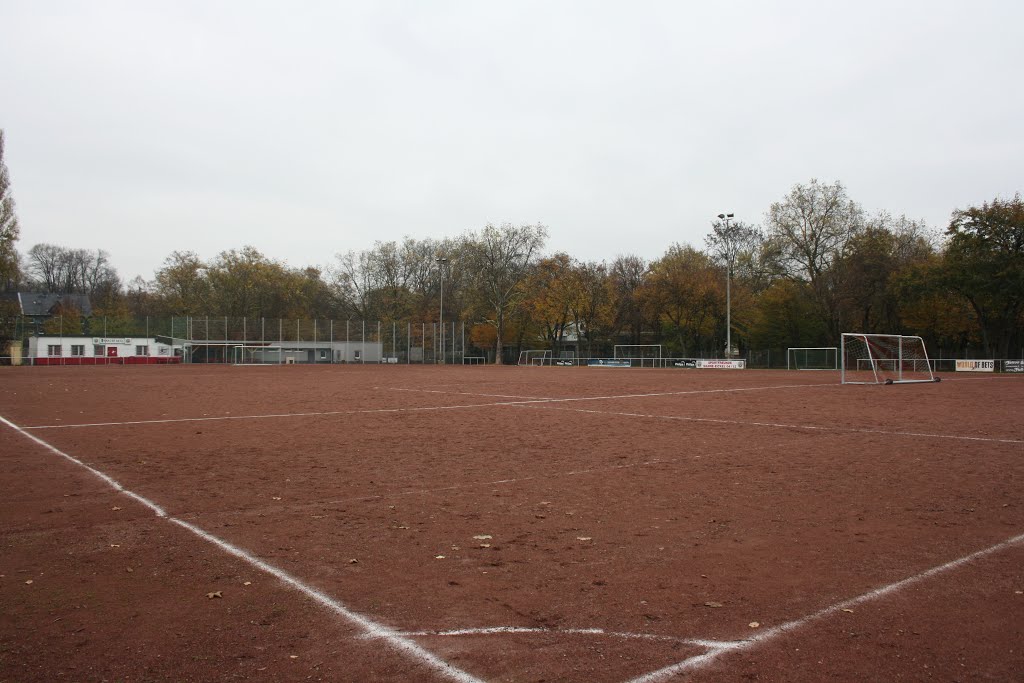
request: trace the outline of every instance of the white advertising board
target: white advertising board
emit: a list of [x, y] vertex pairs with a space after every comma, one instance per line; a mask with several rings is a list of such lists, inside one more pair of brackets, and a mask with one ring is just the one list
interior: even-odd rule
[[696, 368], [717, 369], [745, 369], [745, 360], [696, 360]]
[[994, 372], [995, 368], [995, 360], [984, 360], [956, 359], [956, 372]]

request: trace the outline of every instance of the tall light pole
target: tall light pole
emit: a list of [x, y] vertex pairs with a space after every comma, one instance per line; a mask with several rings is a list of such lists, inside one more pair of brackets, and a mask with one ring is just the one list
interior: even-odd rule
[[[727, 264], [727, 329], [726, 358], [731, 358], [732, 354], [731, 337], [731, 271], [733, 256], [731, 246], [726, 258]], [[734, 213], [720, 214], [717, 217], [725, 222], [725, 232], [728, 236], [730, 220], [734, 218]]]
[[447, 257], [439, 257], [435, 260], [439, 267], [440, 281], [440, 310], [439, 314], [440, 324], [439, 324], [441, 348], [441, 363], [443, 364], [445, 359], [444, 356], [445, 351], [444, 340], [443, 300], [443, 292], [444, 268], [448, 261]]

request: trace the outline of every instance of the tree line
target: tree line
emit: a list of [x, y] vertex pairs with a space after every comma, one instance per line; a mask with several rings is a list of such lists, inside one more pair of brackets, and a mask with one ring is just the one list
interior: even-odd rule
[[539, 224], [490, 224], [455, 238], [379, 241], [368, 249], [338, 254], [331, 263], [318, 267], [291, 267], [247, 245], [205, 260], [193, 251], [172, 251], [150, 280], [121, 281], [106, 252], [38, 243], [21, 255], [14, 247], [19, 235], [0, 134], [0, 279], [4, 289], [89, 294], [96, 316], [223, 316], [257, 318], [408, 321], [440, 321], [458, 321], [467, 323], [472, 343], [500, 362], [502, 349], [513, 347], [562, 349], [570, 338], [581, 355], [604, 355], [614, 343], [661, 343], [666, 356], [724, 355], [727, 335], [740, 350], [837, 345], [841, 331], [921, 334], [934, 353], [950, 356], [971, 350], [996, 358], [1020, 353], [1024, 338], [1024, 202], [1019, 194], [956, 210], [942, 233], [902, 216], [866, 213], [839, 182], [798, 184], [770, 207], [760, 225], [723, 216], [711, 224], [703, 245], [671, 244], [660, 258], [649, 261], [634, 254], [620, 254], [610, 261], [584, 261], [565, 253], [545, 253], [549, 229]]

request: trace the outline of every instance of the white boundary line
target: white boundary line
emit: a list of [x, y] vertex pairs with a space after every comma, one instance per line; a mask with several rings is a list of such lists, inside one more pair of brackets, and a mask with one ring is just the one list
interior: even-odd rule
[[833, 386], [828, 384], [807, 384], [731, 389], [702, 390], [609, 396], [557, 398], [510, 396], [461, 392], [447, 392], [436, 390], [394, 388], [390, 390], [424, 393], [432, 393], [481, 397], [513, 398], [518, 400], [478, 404], [468, 404], [448, 406], [430, 406], [406, 408], [386, 408], [340, 411], [327, 411], [247, 415], [235, 416], [208, 416], [188, 418], [173, 418], [112, 422], [59, 424], [26, 426], [25, 430], [59, 429], [112, 426], [122, 426], [192, 422], [322, 416], [433, 411], [469, 409], [484, 407], [538, 403], [566, 402], [651, 397], [691, 394], [714, 393], [822, 386]]
[[1024, 541], [1024, 533], [984, 549], [873, 590], [839, 603], [829, 606], [811, 614], [765, 630], [750, 638], [741, 641], [723, 642], [709, 646], [708, 652], [688, 658], [676, 663], [630, 680], [626, 683], [659, 683], [686, 671], [691, 671], [702, 668], [711, 663], [723, 653], [750, 649], [774, 639], [788, 632], [796, 630], [812, 622], [834, 614], [857, 605], [877, 599], [939, 574], [947, 572], [985, 556], [999, 552]]
[[156, 516], [178, 525], [229, 554], [241, 559], [257, 569], [272, 576], [335, 613], [351, 624], [363, 631], [366, 637], [384, 640], [393, 649], [430, 668], [440, 675], [460, 683], [484, 683], [477, 678], [445, 661], [396, 631], [351, 610], [341, 603], [283, 570], [260, 559], [247, 551], [224, 540], [186, 521], [170, 516], [157, 504], [134, 492], [127, 489], [107, 474], [60, 450], [0, 415], [0, 422], [51, 452], [62, 457], [83, 468], [110, 486], [116, 491], [132, 498], [154, 512]]
[[446, 637], [515, 634], [561, 635], [603, 636], [612, 638], [648, 640], [678, 643], [711, 649], [716, 648], [730, 648], [742, 643], [744, 641], [724, 641], [704, 639], [682, 638], [666, 635], [642, 633], [609, 631], [599, 628], [554, 628], [532, 627], [501, 626], [497, 627], [470, 628], [435, 631], [430, 630], [401, 632], [403, 636], [430, 637]]
[[233, 416], [210, 416], [187, 418], [174, 418], [113, 422], [60, 424], [27, 426], [21, 429], [28, 430], [58, 429], [115, 426], [125, 426], [212, 421], [242, 420], [299, 417], [309, 417], [388, 413], [435, 411], [487, 407], [495, 405], [505, 405], [505, 403], [496, 403], [472, 404], [448, 406], [435, 406], [404, 408], [389, 408], [337, 411], [328, 411], [293, 413], [262, 414]]
[[[830, 384], [802, 384], [730, 389], [699, 390], [586, 397], [554, 398], [542, 398], [507, 396], [519, 400], [488, 403], [404, 408], [387, 408], [341, 411], [329, 411], [233, 416], [213, 416], [193, 418], [174, 418], [133, 421], [26, 426], [23, 430], [59, 429], [217, 421], [301, 417], [441, 411], [501, 406], [526, 407], [543, 407], [547, 404], [600, 400], [610, 400], [667, 396], [794, 388], [843, 386]], [[828, 432], [872, 434], [880, 435], [1013, 444], [1024, 444], [1024, 440], [870, 429], [703, 418], [553, 407], [554, 410], [619, 416], [773, 428]], [[489, 397], [497, 397], [501, 395], [400, 388], [391, 388], [395, 391]]]
[[[1017, 444], [1024, 444], [1024, 440], [948, 435], [932, 433], [922, 433], [853, 428], [747, 421], [648, 414], [556, 407], [550, 407], [551, 410], [629, 417], [722, 424], [742, 426], [751, 426], [784, 429], [795, 429], [826, 432], [857, 433], [909, 437]], [[526, 408], [544, 408], [547, 406], [531, 404], [506, 404]]]

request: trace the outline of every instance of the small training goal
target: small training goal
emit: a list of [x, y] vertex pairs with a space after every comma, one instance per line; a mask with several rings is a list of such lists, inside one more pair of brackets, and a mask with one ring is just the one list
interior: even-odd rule
[[551, 350], [525, 350], [520, 352], [518, 363], [519, 366], [537, 366], [552, 365], [552, 354]]
[[282, 364], [283, 362], [281, 346], [262, 345], [236, 345], [232, 347], [231, 363], [235, 365], [253, 365]]
[[841, 351], [841, 383], [846, 384], [887, 384], [933, 382], [940, 381], [935, 376], [922, 338], [917, 336], [855, 333], [843, 333]]
[[646, 344], [648, 345], [614, 345], [613, 352], [613, 358], [616, 360], [629, 360], [631, 366], [648, 367], [663, 367], [662, 345]]
[[787, 370], [835, 370], [839, 368], [838, 359], [839, 353], [837, 347], [789, 347], [787, 351]]

